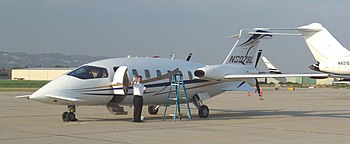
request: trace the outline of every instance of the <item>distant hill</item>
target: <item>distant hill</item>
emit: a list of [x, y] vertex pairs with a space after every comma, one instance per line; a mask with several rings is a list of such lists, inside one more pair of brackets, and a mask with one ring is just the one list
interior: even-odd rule
[[12, 52], [6, 52], [0, 51], [0, 68], [22, 68], [26, 67], [30, 68], [43, 67], [47, 68], [60, 67], [76, 67], [81, 65], [87, 63], [98, 60], [109, 58], [110, 57], [97, 56], [75, 55], [66, 55], [58, 53], [49, 53], [35, 54], [31, 54], [20, 52], [10, 53]]

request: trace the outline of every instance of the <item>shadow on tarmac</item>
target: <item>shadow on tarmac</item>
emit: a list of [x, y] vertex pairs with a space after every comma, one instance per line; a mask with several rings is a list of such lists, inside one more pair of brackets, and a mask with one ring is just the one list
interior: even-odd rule
[[[211, 111], [215, 111], [215, 113], [211, 113], [208, 118], [199, 118], [196, 112], [198, 112], [193, 110], [192, 109], [192, 114], [193, 120], [197, 121], [200, 120], [200, 121], [205, 120], [224, 120], [245, 119], [267, 119], [270, 117], [276, 118], [277, 117], [313, 117], [336, 118], [350, 118], [350, 112], [346, 110], [338, 110], [316, 111], [290, 111], [268, 110], [239, 110], [217, 109], [210, 109]], [[99, 121], [117, 121], [132, 122], [132, 118], [128, 117], [129, 118], [112, 118], [114, 119], [98, 118], [94, 117], [94, 118], [90, 117], [86, 118], [87, 117], [84, 118], [79, 120], [80, 122]], [[159, 114], [146, 116], [145, 121], [162, 121], [163, 119], [163, 115], [164, 114], [160, 113]], [[166, 121], [172, 120], [172, 116], [167, 116]], [[183, 116], [183, 120], [188, 120], [187, 116]]]

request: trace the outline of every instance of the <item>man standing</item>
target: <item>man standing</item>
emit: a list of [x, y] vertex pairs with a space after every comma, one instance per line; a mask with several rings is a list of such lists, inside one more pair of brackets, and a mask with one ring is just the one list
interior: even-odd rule
[[143, 104], [143, 94], [145, 93], [146, 89], [142, 82], [142, 76], [137, 76], [136, 79], [137, 77], [136, 81], [134, 80], [132, 80], [131, 84], [133, 87], [133, 91], [134, 99], [133, 97], [134, 113], [134, 122], [144, 122], [141, 120], [141, 116]]

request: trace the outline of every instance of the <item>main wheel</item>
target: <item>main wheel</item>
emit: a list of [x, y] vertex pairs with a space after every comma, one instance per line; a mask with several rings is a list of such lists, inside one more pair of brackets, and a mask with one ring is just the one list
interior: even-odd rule
[[69, 122], [68, 113], [69, 112], [65, 112], [62, 114], [62, 118], [63, 122]]
[[69, 112], [67, 115], [67, 117], [69, 120], [70, 121], [77, 121], [75, 114], [73, 112]]
[[154, 115], [156, 115], [158, 112], [159, 108], [156, 108], [156, 106], [148, 106], [148, 110], [149, 114]]
[[203, 106], [200, 106], [198, 110], [198, 114], [200, 118], [207, 118], [209, 114], [209, 108], [205, 105], [201, 105]]

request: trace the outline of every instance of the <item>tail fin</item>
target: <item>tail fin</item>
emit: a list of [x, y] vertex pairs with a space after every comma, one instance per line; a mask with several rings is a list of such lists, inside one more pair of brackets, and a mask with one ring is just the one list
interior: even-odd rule
[[332, 59], [350, 55], [350, 51], [348, 50], [339, 43], [328, 31], [328, 30], [318, 23], [314, 23], [307, 25], [299, 27], [297, 28], [298, 32], [302, 33], [304, 39], [306, 43], [313, 55], [316, 60], [317, 61], [322, 63], [329, 59]]
[[[270, 62], [267, 58], [263, 56], [262, 59], [267, 67], [268, 67], [270, 75], [271, 74], [282, 74], [282, 72]], [[285, 77], [280, 77], [278, 78], [273, 78], [276, 80], [280, 82], [284, 82], [285, 83], [287, 82], [287, 78]]]
[[240, 30], [240, 32], [238, 35], [234, 35], [234, 37], [238, 37], [238, 39], [228, 55], [223, 63], [223, 64], [227, 64], [240, 63], [246, 65], [251, 65], [255, 66], [257, 64], [258, 60], [259, 59], [257, 55], [258, 53], [258, 46], [261, 38], [268, 36], [268, 37], [272, 37], [272, 35], [268, 34], [263, 34], [268, 32], [260, 30], [255, 31], [249, 30]]
[[269, 70], [270, 73], [275, 74], [282, 74], [280, 70], [275, 67], [267, 58], [263, 56], [262, 59]]

